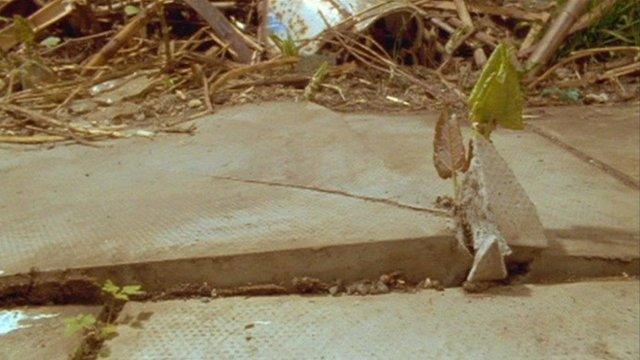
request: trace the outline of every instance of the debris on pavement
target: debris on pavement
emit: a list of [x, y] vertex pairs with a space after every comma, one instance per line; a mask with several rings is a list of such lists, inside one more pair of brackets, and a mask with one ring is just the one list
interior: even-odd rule
[[[55, 0], [20, 6], [29, 0], [12, 0], [0, 5], [0, 86], [0, 141], [15, 143], [75, 142], [88, 145], [98, 140], [126, 137], [105, 128], [78, 129], [69, 124], [91, 112], [92, 89], [100, 84], [127, 82], [136, 74], [144, 73], [148, 86], [134, 99], [101, 97], [94, 99], [101, 107], [124, 100], [137, 102], [146, 116], [136, 116], [109, 124], [133, 128], [168, 128], [216, 110], [220, 105], [279, 99], [307, 99], [337, 110], [384, 110], [409, 111], [450, 105], [459, 113], [488, 56], [504, 38], [517, 48], [521, 62], [535, 68], [526, 75], [527, 102], [532, 105], [559, 104], [572, 99], [546, 96], [549, 88], [574, 89], [586, 94], [608, 93], [608, 97], [578, 97], [577, 102], [624, 102], [639, 96], [640, 46], [638, 38], [640, 7], [634, 0], [605, 1], [585, 9], [573, 0], [561, 5], [555, 1], [521, 2], [497, 0], [491, 2], [418, 0], [404, 1], [353, 0], [296, 2], [289, 0], [187, 1], [183, 3], [171, 0], [148, 2], [129, 0], [124, 2]], [[173, 106], [160, 105], [157, 99], [171, 95], [181, 99]]]

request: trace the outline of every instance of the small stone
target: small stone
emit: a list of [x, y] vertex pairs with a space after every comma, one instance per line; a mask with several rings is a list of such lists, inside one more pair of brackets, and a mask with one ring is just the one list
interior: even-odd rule
[[369, 284], [364, 283], [360, 283], [356, 285], [356, 293], [360, 294], [361, 295], [367, 295], [371, 293], [371, 285]]
[[584, 99], [585, 103], [589, 104], [590, 103], [605, 103], [609, 102], [610, 98], [608, 94], [603, 92], [603, 93], [598, 94], [590, 93], [586, 95], [585, 95]]
[[219, 297], [219, 295], [216, 289], [212, 289], [210, 294], [211, 298], [215, 298]]
[[337, 296], [339, 292], [339, 287], [336, 285], [332, 286], [331, 286], [328, 291], [329, 291], [330, 295], [335, 296]]
[[202, 106], [202, 101], [198, 99], [193, 99], [189, 101], [187, 105], [188, 105], [189, 108], [197, 108]]
[[69, 110], [72, 114], [79, 115], [88, 113], [95, 110], [97, 108], [97, 104], [93, 101], [89, 100], [77, 100], [70, 104], [69, 109]]
[[423, 282], [422, 287], [425, 289], [434, 289], [440, 291], [444, 291], [444, 288], [438, 280], [432, 280], [429, 278], [428, 278]]
[[186, 93], [185, 95], [183, 91], [177, 90], [175, 94], [176, 94], [177, 97], [184, 101], [185, 100], [187, 99]]
[[382, 281], [378, 281], [372, 289], [372, 295], [373, 293], [378, 294], [385, 294], [390, 292], [390, 290], [388, 286], [384, 283]]
[[385, 284], [385, 285], [389, 285], [391, 283], [391, 279], [390, 275], [386, 274], [382, 274], [384, 275], [381, 275], [379, 281]]
[[137, 130], [136, 129], [135, 135], [141, 137], [151, 138], [155, 136], [155, 133], [152, 131], [141, 129]]

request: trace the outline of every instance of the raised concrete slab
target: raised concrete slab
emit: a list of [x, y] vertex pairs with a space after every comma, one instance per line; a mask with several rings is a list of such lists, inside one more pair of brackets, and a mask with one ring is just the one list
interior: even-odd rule
[[[144, 283], [148, 289], [171, 281], [206, 281], [230, 286], [245, 282], [281, 281], [302, 273], [323, 278], [376, 276], [381, 272], [398, 269], [451, 282], [464, 276], [470, 265], [470, 256], [454, 242], [448, 219], [432, 209], [437, 196], [451, 193], [451, 184], [438, 178], [432, 165], [431, 154], [435, 114], [399, 116], [379, 115], [341, 115], [313, 104], [273, 103], [230, 108], [199, 121], [197, 135], [161, 137], [153, 141], [140, 139], [116, 142], [104, 150], [75, 146], [43, 151], [0, 150], [0, 212], [0, 270], [6, 275], [28, 272], [33, 266], [43, 271], [82, 267], [85, 274], [111, 278], [121, 283]], [[494, 141], [537, 206], [556, 255], [638, 260], [640, 193], [538, 135], [530, 132], [497, 132]], [[133, 264], [125, 272], [117, 272], [121, 264]]]
[[606, 164], [621, 173], [640, 183], [640, 129], [640, 103], [620, 106], [595, 106], [583, 107], [577, 111], [575, 107], [564, 107], [537, 109], [530, 111], [540, 117], [529, 123], [533, 125], [567, 145], [583, 153], [587, 156]]
[[0, 310], [0, 359], [35, 359], [68, 360], [82, 342], [84, 336], [79, 333], [65, 337], [66, 324], [63, 320], [80, 315], [91, 314], [97, 317], [102, 308], [97, 306], [47, 306], [45, 307], [34, 307], [16, 308], [9, 310]]
[[[395, 294], [361, 297], [356, 296], [328, 297], [298, 296], [220, 299], [205, 303], [198, 300], [149, 303], [127, 303], [118, 320], [127, 323], [118, 326], [119, 336], [107, 343], [114, 359], [275, 359], [487, 359], [637, 359], [640, 355], [640, 327], [639, 284], [636, 280], [544, 286], [526, 286], [501, 288], [487, 294], [474, 296], [466, 295], [459, 289], [450, 289], [443, 292], [425, 291], [414, 294]], [[133, 320], [140, 317], [147, 319], [132, 326]]]

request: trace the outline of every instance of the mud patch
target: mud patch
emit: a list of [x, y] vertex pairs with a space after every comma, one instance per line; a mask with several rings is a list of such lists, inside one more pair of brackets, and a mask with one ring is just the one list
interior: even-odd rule
[[90, 278], [71, 278], [61, 281], [35, 281], [32, 277], [24, 278], [14, 283], [7, 281], [8, 285], [0, 285], [0, 307], [12, 307], [26, 305], [74, 304], [97, 304], [101, 303], [101, 286]]

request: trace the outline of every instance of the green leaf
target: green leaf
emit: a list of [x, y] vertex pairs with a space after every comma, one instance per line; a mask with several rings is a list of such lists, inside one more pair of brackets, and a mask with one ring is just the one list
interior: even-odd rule
[[69, 318], [65, 319], [66, 326], [65, 335], [70, 336], [80, 331], [89, 329], [94, 326], [97, 320], [93, 315], [89, 314], [82, 315], [82, 314], [73, 318]]
[[470, 118], [476, 128], [487, 137], [498, 124], [506, 128], [519, 130], [524, 128], [522, 113], [524, 99], [520, 83], [520, 76], [514, 64], [513, 48], [501, 43], [496, 48], [485, 66], [479, 79], [475, 85], [469, 98]]
[[132, 5], [127, 5], [126, 7], [125, 5], [124, 11], [127, 16], [132, 16], [136, 15], [140, 12], [140, 8], [137, 7]]
[[113, 295], [117, 294], [120, 290], [120, 287], [119, 287], [112, 282], [111, 280], [107, 280], [102, 288], [103, 291], [107, 293], [109, 293]]
[[115, 336], [117, 333], [117, 326], [116, 326], [112, 324], [106, 324], [100, 329], [100, 333], [99, 336], [103, 339], [108, 339]]
[[46, 47], [51, 48], [56, 46], [61, 43], [61, 38], [54, 36], [49, 36], [40, 42], [40, 44]]
[[145, 293], [141, 290], [141, 285], [126, 285], [128, 286], [124, 286], [121, 291], [123, 294], [132, 295], [137, 295]]
[[34, 44], [35, 37], [35, 33], [31, 25], [27, 19], [19, 15], [15, 15], [13, 20], [15, 29], [16, 35], [19, 41], [27, 45], [28, 46]]
[[125, 301], [129, 301], [129, 296], [126, 294], [120, 293], [122, 292], [119, 292], [112, 294], [115, 299], [117, 299]]

